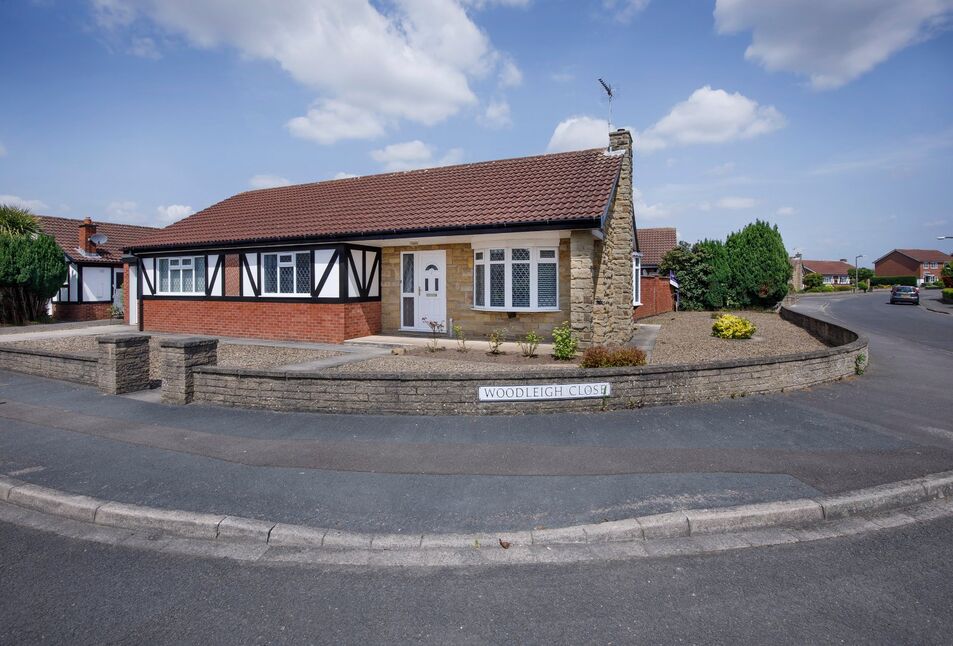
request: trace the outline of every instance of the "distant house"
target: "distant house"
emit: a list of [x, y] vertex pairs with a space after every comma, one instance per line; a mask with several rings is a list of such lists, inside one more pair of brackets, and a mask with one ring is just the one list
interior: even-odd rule
[[849, 273], [854, 267], [849, 263], [839, 260], [812, 260], [802, 259], [799, 255], [790, 259], [793, 269], [791, 283], [796, 290], [803, 290], [803, 276], [812, 273], [822, 275], [824, 285], [850, 285], [852, 281]]
[[88, 217], [83, 220], [48, 216], [36, 216], [41, 230], [53, 238], [63, 251], [69, 266], [67, 279], [60, 291], [52, 298], [52, 316], [58, 320], [71, 321], [99, 320], [108, 318], [117, 290], [123, 289], [124, 277], [122, 249], [144, 235], [156, 232], [156, 228], [112, 223], [95, 223]]
[[937, 282], [940, 278], [940, 273], [945, 263], [950, 262], [953, 257], [938, 250], [908, 249], [894, 249], [874, 262], [876, 276], [916, 276], [918, 284]]
[[641, 228], [636, 231], [637, 248], [634, 259], [634, 273], [638, 278], [634, 283], [634, 318], [639, 319], [674, 310], [674, 301], [668, 276], [658, 276], [658, 268], [662, 259], [668, 251], [677, 247], [677, 229], [670, 227]]

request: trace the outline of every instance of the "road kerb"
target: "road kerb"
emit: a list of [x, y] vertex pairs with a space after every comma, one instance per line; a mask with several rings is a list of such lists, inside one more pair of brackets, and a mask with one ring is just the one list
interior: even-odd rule
[[[240, 517], [156, 508], [109, 501], [58, 491], [0, 475], [0, 501], [49, 515], [118, 528], [154, 532], [189, 538], [332, 550], [397, 551], [432, 550], [500, 546], [500, 540], [513, 547], [593, 545], [617, 542], [646, 541], [775, 529], [788, 531], [866, 514], [892, 511], [953, 497], [953, 472], [943, 472], [909, 480], [818, 498], [743, 505], [725, 508], [678, 511], [602, 523], [527, 531], [448, 534], [379, 534], [354, 532], [273, 522]], [[927, 518], [922, 510], [915, 519]]]

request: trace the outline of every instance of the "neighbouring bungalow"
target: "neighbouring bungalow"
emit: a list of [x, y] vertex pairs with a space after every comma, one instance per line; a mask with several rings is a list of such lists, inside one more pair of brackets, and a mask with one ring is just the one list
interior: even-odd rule
[[641, 278], [636, 285], [635, 310], [635, 317], [639, 319], [674, 310], [673, 290], [668, 275], [660, 276], [658, 270], [661, 261], [667, 252], [678, 246], [677, 229], [670, 227], [659, 227], [657, 228], [640, 228], [637, 232], [636, 270]]
[[71, 321], [84, 321], [110, 319], [110, 309], [115, 303], [120, 306], [122, 301], [117, 295], [123, 288], [124, 275], [122, 249], [146, 234], [157, 232], [156, 228], [103, 222], [95, 223], [88, 217], [83, 220], [49, 216], [35, 216], [42, 231], [54, 239], [65, 255], [68, 265], [68, 276], [61, 289], [51, 300], [51, 314], [56, 320]]
[[918, 285], [927, 284], [939, 281], [944, 264], [953, 261], [953, 256], [937, 250], [911, 249], [894, 249], [874, 262], [876, 276], [916, 276]]
[[[795, 266], [795, 275], [800, 275], [801, 282], [798, 289], [803, 289], [803, 276], [812, 273], [821, 274], [824, 285], [848, 285], [852, 284], [849, 272], [853, 270], [853, 266], [847, 262], [838, 260], [813, 260], [801, 259], [797, 257], [791, 260]], [[800, 270], [799, 272], [797, 266], [800, 261]]]
[[128, 245], [131, 302], [126, 309], [129, 322], [143, 330], [331, 342], [369, 335], [429, 332], [432, 321], [446, 331], [459, 324], [470, 338], [505, 328], [509, 337], [535, 330], [544, 335], [567, 321], [582, 345], [629, 343], [633, 330], [635, 226], [632, 196], [632, 137], [628, 131], [611, 132], [609, 148], [562, 153], [362, 177], [251, 191], [238, 194]]

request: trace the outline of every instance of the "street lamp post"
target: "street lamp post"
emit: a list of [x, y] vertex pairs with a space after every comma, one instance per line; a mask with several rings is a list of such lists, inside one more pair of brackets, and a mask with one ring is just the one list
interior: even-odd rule
[[854, 293], [857, 293], [857, 290], [859, 282], [859, 258], [864, 257], [864, 254], [860, 254], [855, 257], [855, 268], [854, 289]]

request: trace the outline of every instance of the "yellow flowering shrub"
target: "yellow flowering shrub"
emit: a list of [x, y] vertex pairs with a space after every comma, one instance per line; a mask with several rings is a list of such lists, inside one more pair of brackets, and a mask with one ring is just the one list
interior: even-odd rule
[[748, 339], [752, 337], [756, 331], [756, 327], [749, 320], [735, 315], [728, 314], [724, 314], [717, 317], [712, 327], [712, 335], [724, 339]]

